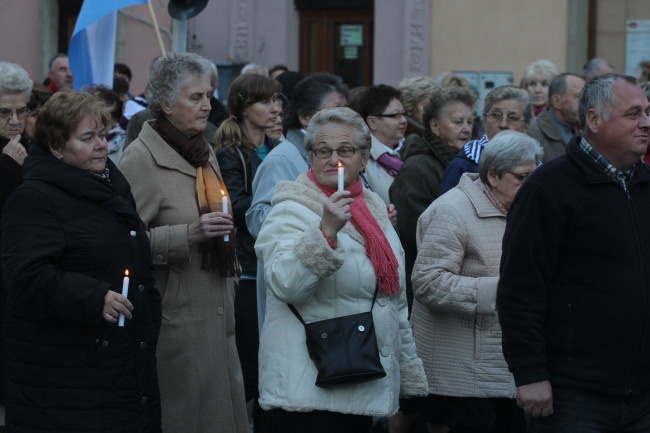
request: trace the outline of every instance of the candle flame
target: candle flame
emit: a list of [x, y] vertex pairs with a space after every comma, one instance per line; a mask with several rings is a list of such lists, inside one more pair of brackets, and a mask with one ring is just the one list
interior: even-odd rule
[[220, 190], [223, 197], [224, 196], [227, 194], [222, 190]]
[[338, 167], [341, 168], [342, 166], [342, 164], [339, 160], [338, 165]]
[[129, 272], [128, 268], [126, 271], [125, 269], [125, 276], [127, 276], [128, 278]]

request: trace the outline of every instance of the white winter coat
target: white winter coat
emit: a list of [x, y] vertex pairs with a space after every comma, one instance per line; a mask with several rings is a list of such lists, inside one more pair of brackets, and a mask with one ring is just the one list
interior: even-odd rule
[[339, 233], [337, 249], [331, 249], [319, 229], [323, 205], [327, 197], [303, 174], [294, 182], [280, 182], [276, 188], [272, 209], [263, 225], [256, 243], [256, 253], [263, 263], [267, 287], [266, 315], [260, 337], [260, 404], [265, 409], [280, 408], [290, 411], [326, 410], [341, 413], [378, 416], [386, 416], [397, 412], [399, 396], [422, 396], [427, 394], [427, 385], [421, 361], [417, 357], [411, 329], [407, 317], [403, 252], [398, 238], [387, 217], [385, 205], [376, 194], [365, 190], [366, 203], [386, 235], [398, 259], [401, 290], [400, 294], [389, 297], [380, 294], [372, 310], [382, 365], [387, 373], [386, 377], [375, 381], [324, 389], [315, 386], [317, 371], [307, 352], [304, 327], [288, 308], [287, 303], [294, 304], [306, 323], [369, 311], [376, 284], [374, 270], [365, 250], [363, 238], [349, 222]]

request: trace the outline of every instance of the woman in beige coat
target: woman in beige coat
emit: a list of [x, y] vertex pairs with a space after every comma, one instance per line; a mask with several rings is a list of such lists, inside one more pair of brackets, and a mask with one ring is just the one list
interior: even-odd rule
[[459, 185], [434, 201], [418, 219], [417, 240], [418, 253], [412, 276], [414, 301], [411, 319], [418, 354], [423, 362], [429, 385], [429, 403], [438, 408], [442, 405], [449, 417], [449, 432], [518, 433], [525, 431], [523, 413], [516, 407], [514, 382], [502, 354], [500, 328], [495, 307], [502, 239], [505, 228], [507, 210], [525, 178], [535, 169], [541, 159], [542, 151], [537, 141], [520, 132], [504, 131], [495, 136], [485, 148], [479, 163], [479, 174], [467, 173], [462, 176]]
[[234, 247], [233, 219], [228, 212], [222, 212], [222, 194], [227, 195], [214, 154], [202, 135], [210, 109], [210, 67], [208, 61], [192, 53], [172, 53], [155, 61], [149, 74], [147, 96], [154, 120], [145, 123], [139, 136], [126, 150], [120, 162], [120, 168], [131, 184], [140, 217], [144, 222], [150, 238], [156, 284], [162, 293], [162, 322], [157, 356], [162, 408], [163, 433], [249, 432], [241, 370], [235, 343], [233, 279], [239, 274]]

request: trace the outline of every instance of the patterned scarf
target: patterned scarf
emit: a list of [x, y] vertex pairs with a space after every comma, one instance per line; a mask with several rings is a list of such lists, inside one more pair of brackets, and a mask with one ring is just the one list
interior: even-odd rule
[[[365, 203], [362, 183], [359, 178], [355, 183], [347, 188], [354, 200], [350, 206], [352, 218], [351, 223], [364, 238], [366, 255], [370, 258], [377, 280], [379, 292], [388, 296], [399, 293], [400, 287], [398, 269], [398, 262], [388, 241], [377, 222]], [[311, 170], [306, 174], [315, 185], [329, 197], [338, 189], [324, 186], [319, 183]]]
[[404, 162], [397, 157], [392, 155], [387, 152], [385, 152], [376, 159], [377, 163], [387, 172], [393, 177], [395, 177], [401, 168]]

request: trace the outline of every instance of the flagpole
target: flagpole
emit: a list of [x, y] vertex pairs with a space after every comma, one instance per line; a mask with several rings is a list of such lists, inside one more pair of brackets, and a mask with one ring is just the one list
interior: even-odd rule
[[166, 51], [164, 47], [162, 39], [157, 20], [151, 1], [151, 0], [147, 2], [149, 10], [153, 23], [155, 31], [160, 47], [162, 54], [162, 55], [166, 55]]

